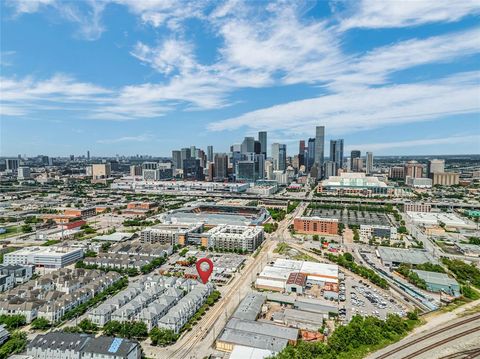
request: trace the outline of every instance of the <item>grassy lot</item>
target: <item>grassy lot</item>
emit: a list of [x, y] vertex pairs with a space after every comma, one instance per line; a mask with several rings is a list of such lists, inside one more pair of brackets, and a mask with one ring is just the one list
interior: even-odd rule
[[6, 227], [6, 232], [1, 234], [0, 235], [0, 239], [3, 239], [11, 237], [22, 233], [21, 226], [9, 226], [11, 227]]

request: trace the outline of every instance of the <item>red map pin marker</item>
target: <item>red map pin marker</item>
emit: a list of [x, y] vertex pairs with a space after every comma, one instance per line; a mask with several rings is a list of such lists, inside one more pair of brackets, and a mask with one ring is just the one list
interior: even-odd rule
[[[210, 259], [206, 258], [201, 258], [203, 259], [199, 259], [196, 263], [196, 268], [199, 275], [204, 285], [207, 282], [213, 270], [213, 263]], [[202, 266], [203, 262], [204, 263], [208, 264], [208, 269], [203, 269]]]

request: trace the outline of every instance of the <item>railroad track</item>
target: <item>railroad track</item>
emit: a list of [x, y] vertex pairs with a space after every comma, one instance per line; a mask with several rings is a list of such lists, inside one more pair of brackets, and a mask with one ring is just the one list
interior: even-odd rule
[[435, 336], [446, 331], [480, 319], [480, 315], [475, 315], [475, 316], [465, 319], [461, 321], [436, 330], [431, 333], [425, 335], [414, 340], [404, 344], [381, 355], [374, 359], [384, 359], [389, 357], [405, 349]]
[[467, 350], [459, 352], [444, 356], [438, 359], [469, 359], [480, 358], [480, 347], [476, 349]]
[[249, 272], [262, 260], [269, 251], [274, 242], [270, 240], [265, 243], [265, 244], [261, 252], [256, 259], [250, 263], [243, 273], [240, 273], [239, 281], [233, 286], [225, 296], [221, 298], [221, 301], [217, 307], [209, 311], [211, 315], [207, 318], [204, 318], [205, 322], [199, 322], [197, 325], [201, 328], [194, 337], [189, 340], [185, 345], [177, 349], [170, 354], [170, 358], [188, 358], [189, 353], [191, 352], [195, 345], [205, 338], [213, 327], [224, 309], [224, 305], [226, 305], [236, 293], [237, 290], [249, 276], [244, 275]]
[[429, 351], [449, 342], [467, 335], [471, 334], [475, 332], [480, 331], [480, 326], [478, 326], [462, 332], [461, 332], [437, 342], [423, 348], [402, 358], [403, 359], [411, 359], [415, 358], [419, 355]]

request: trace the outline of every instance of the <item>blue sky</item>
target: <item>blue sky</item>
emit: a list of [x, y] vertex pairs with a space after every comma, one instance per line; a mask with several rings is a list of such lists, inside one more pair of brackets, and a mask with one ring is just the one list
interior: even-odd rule
[[2, 156], [21, 154], [82, 155], [89, 149], [92, 155], [123, 155], [146, 154], [169, 156], [171, 150], [192, 145], [205, 148], [212, 143], [217, 152], [227, 151], [230, 145], [263, 129], [269, 132], [269, 143], [285, 142], [290, 155], [298, 150], [298, 140], [313, 137], [317, 125], [326, 125], [326, 140], [344, 137], [347, 150], [373, 151], [377, 155], [408, 154], [447, 154], [480, 153], [480, 4], [477, 0], [353, 1], [256, 2], [252, 1], [97, 0], [73, 1], [45, 0], [1, 0], [0, 152]]

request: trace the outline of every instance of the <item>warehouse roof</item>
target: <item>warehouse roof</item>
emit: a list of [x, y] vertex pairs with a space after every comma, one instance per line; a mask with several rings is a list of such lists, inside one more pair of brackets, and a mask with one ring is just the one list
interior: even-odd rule
[[414, 270], [414, 272], [418, 274], [418, 276], [426, 282], [428, 283], [437, 284], [448, 286], [450, 285], [453, 286], [457, 286], [459, 285], [457, 281], [446, 274], [444, 273], [440, 273], [421, 270]]
[[247, 320], [255, 320], [263, 305], [266, 299], [267, 298], [263, 295], [255, 293], [249, 293], [242, 301], [234, 313], [232, 317]]
[[263, 359], [274, 355], [275, 353], [274, 351], [250, 347], [248, 346], [235, 345], [235, 346], [229, 357], [231, 359]]
[[263, 349], [272, 351], [279, 352], [285, 348], [288, 344], [288, 340], [286, 339], [261, 334], [227, 328], [226, 327], [217, 341], [231, 343], [236, 345], [240, 345]]
[[233, 318], [226, 323], [226, 328], [242, 331], [246, 331], [252, 333], [261, 334], [289, 340], [296, 341], [298, 337], [298, 329], [290, 328], [271, 324], [267, 322], [263, 322], [247, 320], [242, 320], [237, 318]]
[[414, 249], [407, 249], [384, 247], [378, 247], [378, 253], [382, 260], [382, 261], [387, 262], [405, 263], [414, 264], [421, 264], [429, 262], [433, 263], [437, 262], [435, 258], [428, 252], [424, 250]]

